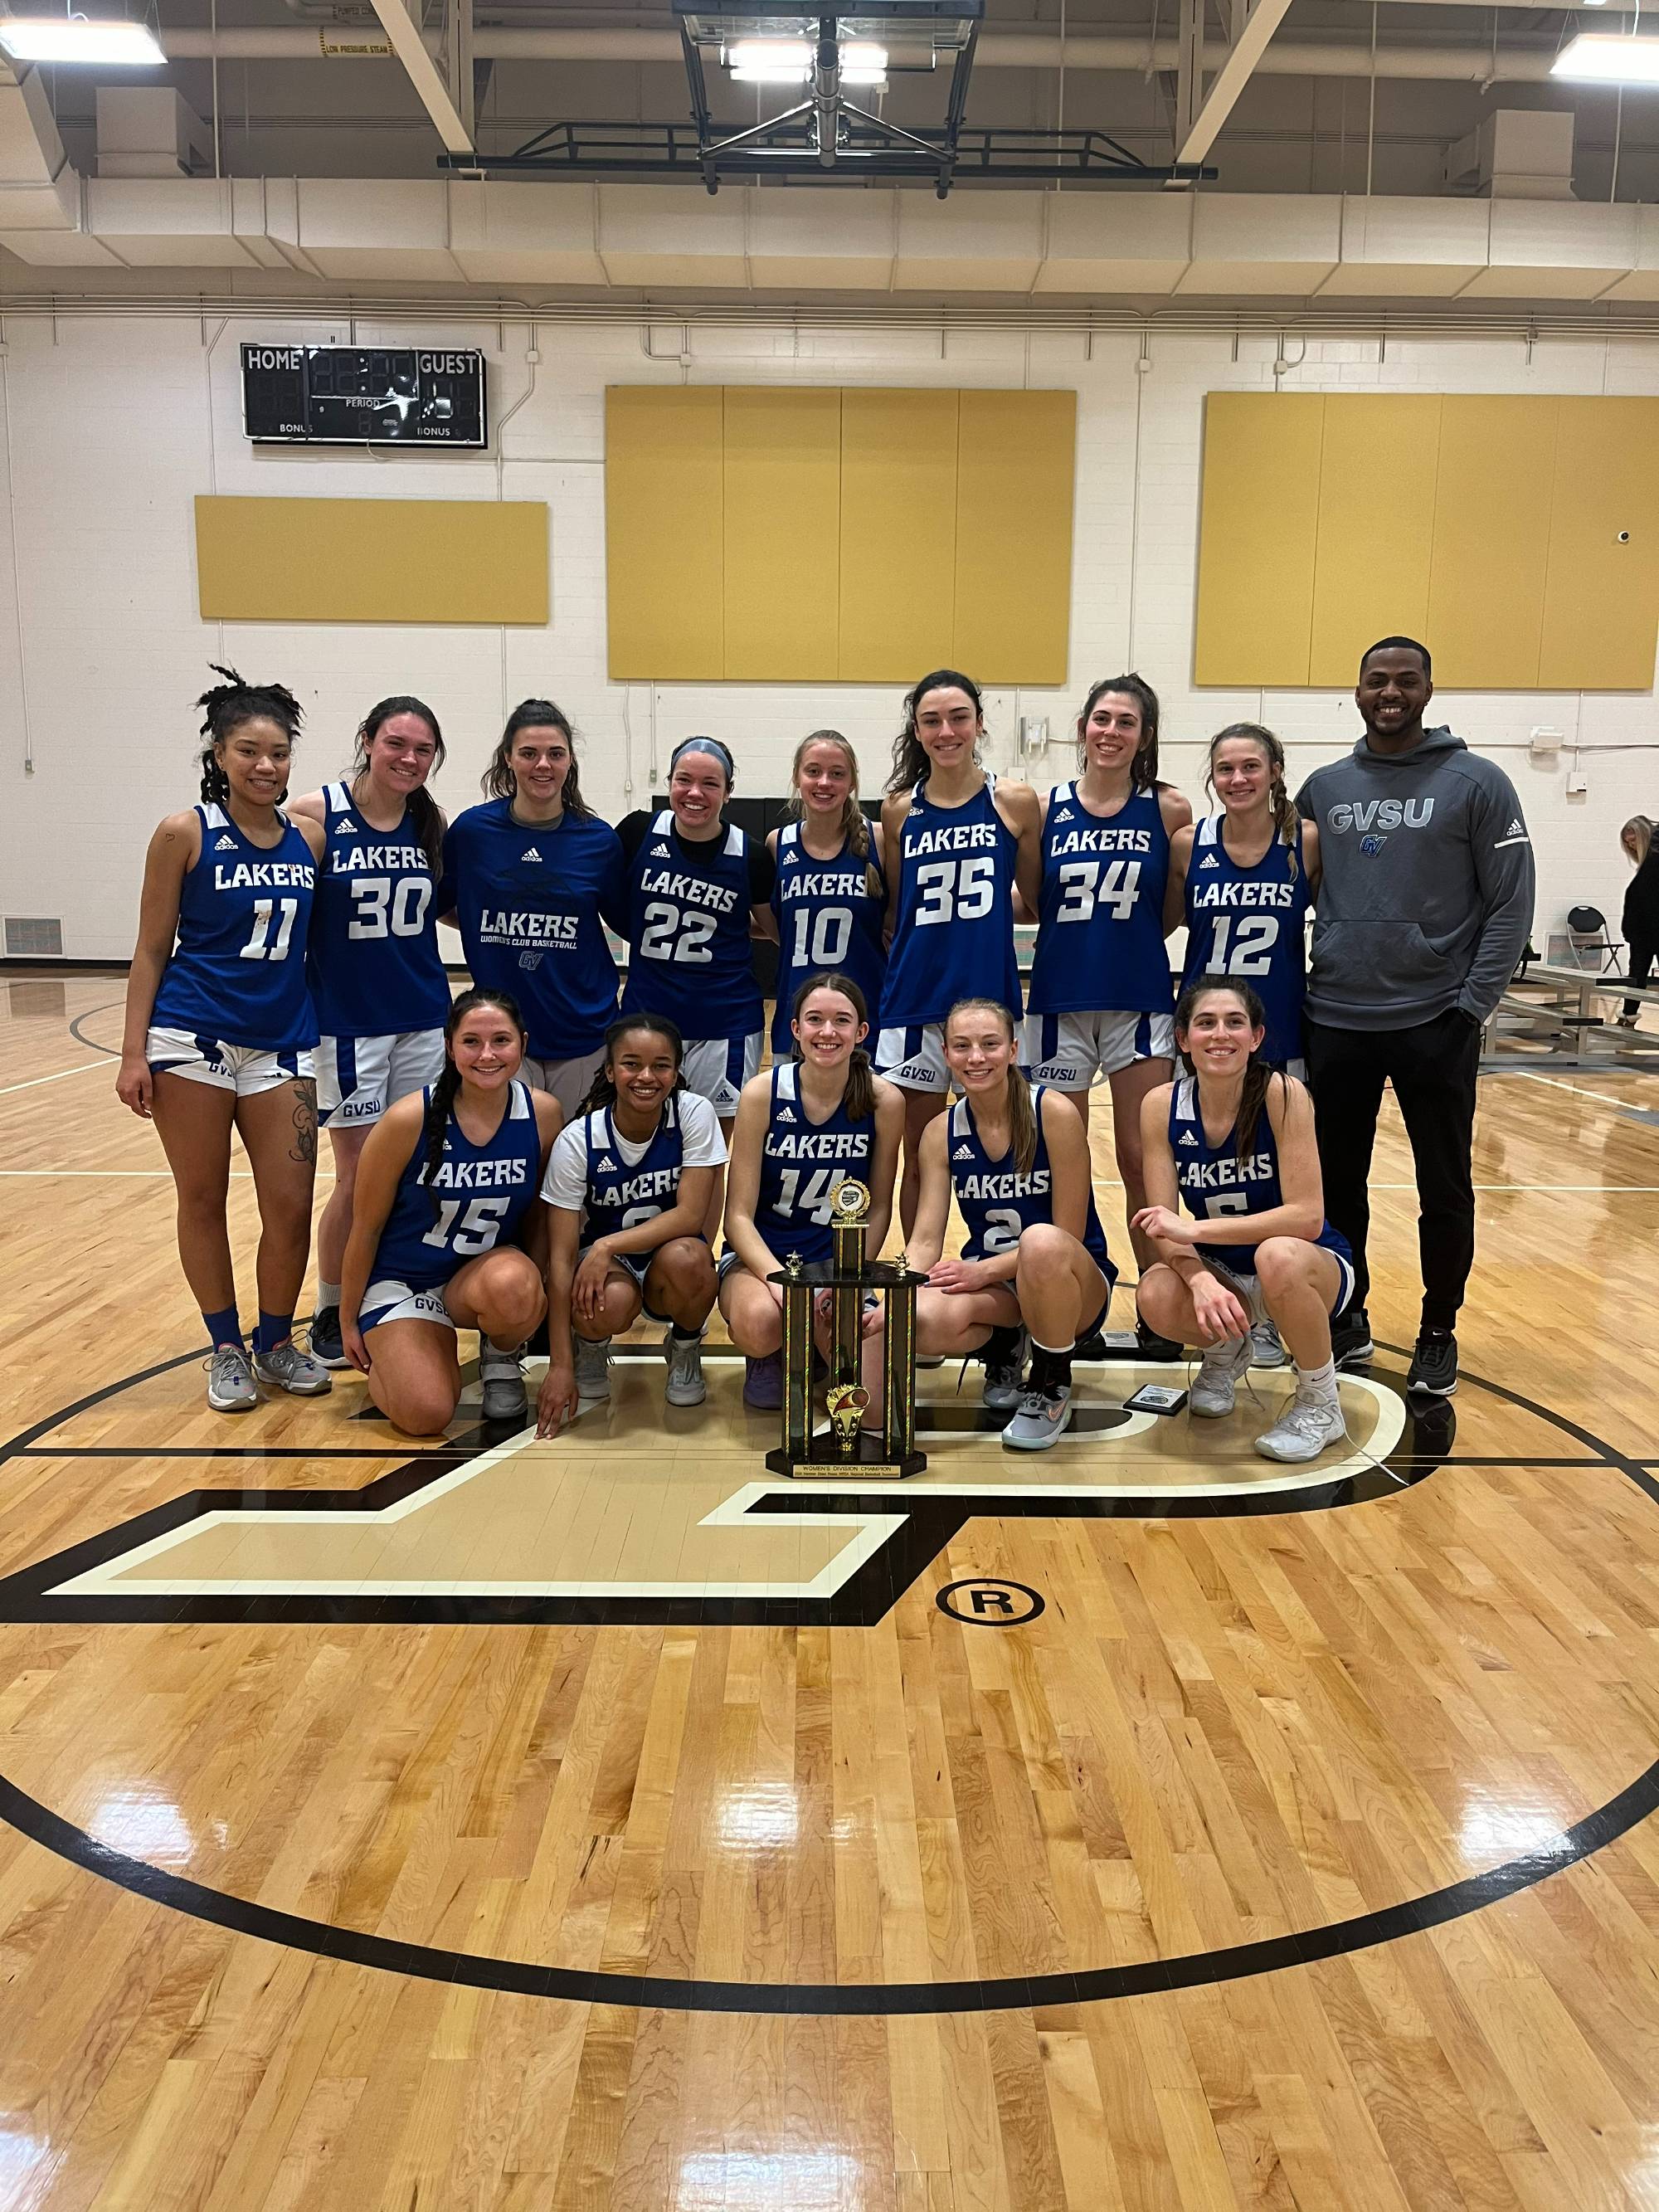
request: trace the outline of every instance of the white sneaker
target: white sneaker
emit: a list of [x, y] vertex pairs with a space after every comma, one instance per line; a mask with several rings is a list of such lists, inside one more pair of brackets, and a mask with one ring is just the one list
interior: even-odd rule
[[588, 1340], [573, 1333], [574, 1377], [579, 1397], [585, 1401], [605, 1400], [610, 1396], [608, 1370], [611, 1340]]
[[305, 1397], [324, 1395], [331, 1389], [331, 1376], [320, 1362], [301, 1349], [291, 1338], [267, 1352], [253, 1351], [252, 1365], [254, 1376], [291, 1395]]
[[1275, 1325], [1270, 1319], [1256, 1322], [1249, 1332], [1251, 1352], [1249, 1364], [1252, 1368], [1275, 1369], [1286, 1364], [1286, 1354]]
[[1251, 1364], [1251, 1338], [1248, 1334], [1237, 1339], [1229, 1339], [1206, 1350], [1190, 1388], [1189, 1409], [1193, 1416], [1207, 1419], [1222, 1419], [1234, 1411], [1237, 1383], [1246, 1375]]
[[1310, 1462], [1332, 1445], [1346, 1439], [1347, 1432], [1340, 1405], [1335, 1398], [1314, 1398], [1299, 1388], [1273, 1427], [1255, 1440], [1255, 1449], [1261, 1455], [1278, 1462], [1291, 1463]]
[[486, 1338], [481, 1338], [478, 1365], [481, 1385], [481, 1410], [485, 1421], [491, 1424], [525, 1419], [528, 1411], [527, 1395], [520, 1362], [524, 1346], [502, 1350]]
[[1016, 1413], [1002, 1431], [1001, 1440], [1004, 1449], [1036, 1452], [1051, 1448], [1069, 1425], [1072, 1415], [1072, 1389], [1069, 1382], [1052, 1389], [1031, 1389], [1024, 1392]]
[[207, 1395], [210, 1407], [217, 1412], [228, 1413], [251, 1410], [260, 1402], [246, 1351], [235, 1346], [218, 1346], [204, 1364], [209, 1374]]
[[702, 1339], [677, 1337], [672, 1328], [664, 1339], [663, 1349], [668, 1369], [665, 1391], [665, 1403], [678, 1407], [691, 1407], [703, 1403], [708, 1394], [701, 1361]]

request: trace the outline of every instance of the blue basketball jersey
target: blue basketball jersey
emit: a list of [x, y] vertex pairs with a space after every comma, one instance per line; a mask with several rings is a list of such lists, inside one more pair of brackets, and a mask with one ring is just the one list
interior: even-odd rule
[[617, 1148], [611, 1112], [607, 1107], [587, 1115], [579, 1124], [586, 1160], [586, 1191], [579, 1243], [584, 1249], [601, 1237], [613, 1236], [671, 1210], [677, 1202], [684, 1150], [678, 1092], [666, 1100], [659, 1123], [639, 1161], [629, 1166]]
[[[959, 1097], [950, 1111], [947, 1146], [953, 1192], [968, 1234], [961, 1256], [972, 1260], [1001, 1255], [1014, 1247], [1025, 1227], [1053, 1223], [1052, 1176], [1041, 1107], [1047, 1086], [1038, 1085], [1032, 1093], [1037, 1133], [1034, 1161], [1030, 1175], [1020, 1175], [1009, 1152], [993, 1161], [984, 1150], [968, 1098]], [[1111, 1285], [1116, 1279], [1091, 1186], [1083, 1243]]]
[[282, 842], [270, 849], [252, 843], [217, 803], [202, 801], [195, 809], [202, 824], [201, 854], [182, 879], [176, 942], [158, 988], [151, 1017], [153, 1025], [187, 1031], [239, 1048], [272, 1053], [309, 1048], [319, 1042], [319, 1029], [306, 975], [306, 951], [318, 871], [311, 848], [299, 830], [284, 817]]
[[997, 812], [994, 799], [995, 777], [988, 772], [982, 788], [960, 806], [943, 810], [927, 801], [926, 780], [917, 784], [899, 835], [897, 915], [883, 1000], [883, 1025], [904, 1029], [940, 1022], [960, 999], [982, 996], [1006, 1006], [1018, 1023], [1023, 1008], [1014, 942], [1012, 907], [1018, 839]]
[[[1188, 1212], [1199, 1219], [1267, 1212], [1283, 1205], [1276, 1140], [1264, 1104], [1253, 1146], [1242, 1161], [1237, 1158], [1234, 1127], [1231, 1127], [1218, 1144], [1212, 1145], [1205, 1131], [1194, 1077], [1184, 1076], [1172, 1085], [1168, 1133], [1181, 1198]], [[1203, 1258], [1214, 1260], [1237, 1274], [1254, 1273], [1256, 1247], [1242, 1244], [1206, 1246], [1200, 1243], [1195, 1249]], [[1346, 1239], [1327, 1222], [1314, 1242], [1346, 1261], [1352, 1258]]]
[[763, 1028], [763, 1006], [752, 964], [748, 838], [735, 824], [705, 842], [688, 842], [676, 835], [672, 809], [663, 808], [655, 816], [628, 868], [629, 964], [623, 1002], [623, 1012], [653, 1012], [673, 1019], [688, 1042], [745, 1036]]
[[[370, 1273], [371, 1284], [382, 1279], [399, 1280], [415, 1290], [436, 1288], [471, 1260], [514, 1239], [528, 1209], [538, 1194], [541, 1139], [529, 1086], [514, 1079], [502, 1121], [487, 1145], [474, 1146], [451, 1111], [441, 1158], [428, 1184], [424, 1179], [425, 1134], [420, 1131], [401, 1176]], [[422, 1093], [423, 1104], [430, 1103], [430, 1087]]]
[[[880, 1028], [880, 1006], [887, 961], [883, 939], [886, 894], [884, 878], [873, 853], [860, 860], [845, 845], [833, 859], [820, 861], [805, 849], [798, 822], [780, 829], [776, 850], [777, 872], [771, 902], [778, 924], [781, 945], [772, 1042], [775, 1054], [787, 1054], [793, 1048], [790, 1022], [795, 994], [810, 975], [822, 972], [841, 972], [858, 985], [865, 998], [872, 1034]], [[872, 892], [868, 886], [872, 870], [878, 888]]]
[[1156, 793], [1134, 793], [1110, 818], [1097, 817], [1084, 809], [1073, 783], [1053, 790], [1043, 831], [1043, 874], [1030, 1003], [1032, 1013], [1114, 1011], [1170, 1013], [1173, 1004], [1172, 980], [1164, 936], [1163, 908], [1169, 864], [1169, 838]]
[[452, 1002], [437, 942], [434, 878], [408, 813], [392, 831], [378, 831], [362, 819], [343, 781], [324, 787], [326, 848], [307, 946], [307, 976], [323, 1036], [356, 1038], [441, 1028]]
[[1279, 1066], [1304, 1056], [1303, 1010], [1306, 976], [1306, 915], [1311, 903], [1298, 833], [1292, 868], [1291, 848], [1277, 836], [1259, 863], [1247, 868], [1228, 856], [1222, 833], [1224, 817], [1215, 816], [1196, 823], [1185, 887], [1185, 908], [1188, 933], [1183, 984], [1189, 984], [1206, 974], [1223, 974], [1248, 981], [1261, 1000], [1267, 1016], [1267, 1037], [1261, 1051], [1267, 1061]]
[[607, 918], [619, 927], [623, 919], [621, 845], [614, 829], [599, 819], [564, 814], [557, 823], [525, 825], [514, 820], [510, 799], [503, 797], [466, 810], [451, 824], [444, 843], [444, 875], [437, 911], [455, 914], [469, 969], [480, 988], [511, 993], [526, 1024], [531, 1057], [555, 1060], [582, 1057], [599, 1049], [617, 1006], [617, 971], [604, 928]]
[[761, 1237], [781, 1261], [794, 1252], [808, 1265], [828, 1260], [832, 1255], [832, 1206], [835, 1192], [849, 1176], [869, 1185], [875, 1151], [877, 1117], [873, 1111], [856, 1122], [848, 1117], [844, 1099], [823, 1122], [810, 1121], [799, 1093], [799, 1064], [791, 1060], [773, 1066], [769, 1120], [763, 1146], [755, 1222]]

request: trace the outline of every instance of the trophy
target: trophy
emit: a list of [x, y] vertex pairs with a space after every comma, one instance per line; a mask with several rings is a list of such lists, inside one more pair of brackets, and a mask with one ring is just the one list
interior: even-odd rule
[[[856, 1474], [860, 1478], [898, 1479], [922, 1470], [927, 1457], [915, 1449], [915, 1304], [922, 1277], [908, 1268], [902, 1252], [896, 1262], [869, 1261], [864, 1250], [871, 1194], [864, 1184], [848, 1177], [837, 1187], [831, 1200], [832, 1258], [830, 1262], [805, 1266], [794, 1253], [770, 1279], [783, 1288], [783, 1386], [781, 1448], [766, 1454], [768, 1468], [784, 1475], [807, 1478]], [[883, 1298], [882, 1363], [883, 1424], [878, 1434], [861, 1427], [871, 1395], [860, 1380], [865, 1299], [873, 1292]], [[828, 1293], [831, 1333], [827, 1430], [814, 1435], [812, 1422], [813, 1304], [817, 1294]]]

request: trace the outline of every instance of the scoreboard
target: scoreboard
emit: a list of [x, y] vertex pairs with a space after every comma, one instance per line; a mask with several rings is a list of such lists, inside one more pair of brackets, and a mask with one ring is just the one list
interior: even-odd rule
[[241, 348], [244, 432], [254, 442], [426, 446], [480, 451], [489, 444], [484, 358], [481, 351], [244, 344]]

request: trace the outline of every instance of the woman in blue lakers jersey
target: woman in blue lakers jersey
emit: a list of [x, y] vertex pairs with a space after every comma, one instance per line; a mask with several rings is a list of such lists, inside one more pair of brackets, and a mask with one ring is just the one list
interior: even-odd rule
[[955, 670], [938, 670], [922, 678], [907, 696], [881, 820], [889, 891], [890, 957], [875, 1059], [881, 1072], [905, 1094], [905, 1158], [900, 1215], [907, 1237], [916, 1214], [919, 1147], [926, 1127], [944, 1110], [949, 1086], [941, 1028], [950, 1007], [966, 997], [985, 997], [1004, 1006], [1018, 1023], [1022, 1004], [1013, 932], [1015, 890], [1035, 913], [1041, 880], [1040, 811], [1036, 794], [1028, 784], [1000, 781], [979, 764], [979, 746], [984, 733], [981, 693], [972, 679]]
[[1251, 1364], [1251, 1328], [1271, 1318], [1296, 1364], [1296, 1391], [1277, 1421], [1255, 1442], [1258, 1453], [1279, 1462], [1307, 1462], [1346, 1435], [1332, 1357], [1331, 1323], [1352, 1298], [1355, 1276], [1346, 1241], [1326, 1222], [1311, 1100], [1303, 1083], [1267, 1065], [1265, 1009], [1250, 984], [1231, 976], [1206, 976], [1184, 988], [1176, 1014], [1176, 1033], [1186, 1073], [1146, 1097], [1141, 1120], [1149, 1200], [1135, 1224], [1153, 1243], [1158, 1262], [1142, 1272], [1137, 1303], [1153, 1329], [1204, 1352], [1189, 1402], [1194, 1416], [1218, 1419], [1233, 1411], [1236, 1386]]
[[[834, 1194], [848, 1177], [866, 1184], [871, 1194], [866, 1249], [878, 1255], [889, 1225], [903, 1111], [899, 1092], [873, 1075], [862, 1044], [869, 1031], [866, 1006], [859, 986], [842, 975], [810, 977], [797, 994], [791, 1025], [796, 1054], [746, 1085], [736, 1117], [725, 1218], [726, 1249], [720, 1264], [720, 1304], [732, 1340], [747, 1357], [744, 1402], [757, 1410], [774, 1410], [781, 1404], [781, 1289], [768, 1279], [796, 1254], [808, 1266], [831, 1257]], [[873, 1394], [866, 1419], [873, 1422], [880, 1409], [872, 1391], [879, 1375], [873, 1365], [864, 1378]]]
[[728, 1135], [742, 1086], [759, 1067], [764, 1031], [763, 1004], [753, 969], [751, 936], [774, 933], [770, 902], [775, 866], [765, 846], [723, 817], [735, 776], [732, 755], [717, 738], [696, 735], [681, 741], [671, 756], [667, 807], [634, 811], [618, 827], [624, 855], [630, 958], [621, 1011], [659, 1012], [673, 1021], [686, 1041], [684, 1071], [689, 1087], [712, 1103]]
[[520, 1363], [525, 1342], [544, 1313], [542, 1222], [535, 1201], [561, 1116], [556, 1100], [520, 1079], [525, 1034], [517, 1006], [506, 996], [475, 988], [454, 1000], [444, 1027], [445, 1066], [435, 1084], [395, 1103], [372, 1131], [359, 1162], [353, 1223], [343, 1267], [341, 1302], [343, 1339], [351, 1363], [368, 1376], [370, 1397], [394, 1426], [416, 1436], [440, 1432], [453, 1416], [462, 1389], [456, 1331], [478, 1330], [483, 1418], [489, 1422], [520, 1419], [527, 1408]]
[[715, 1269], [702, 1225], [719, 1200], [726, 1148], [712, 1105], [684, 1085], [682, 1040], [674, 1024], [657, 1014], [619, 1016], [607, 1032], [602, 1068], [578, 1118], [562, 1131], [550, 1158], [542, 1193], [549, 1210], [549, 1367], [538, 1404], [538, 1433], [553, 1434], [581, 1401], [608, 1398], [610, 1340], [644, 1313], [665, 1323], [666, 1402], [678, 1406], [699, 1405], [707, 1395], [701, 1363], [701, 1339], [715, 1297]]
[[576, 1113], [599, 1067], [605, 1028], [617, 1009], [617, 972], [605, 929], [607, 921], [620, 933], [625, 921], [621, 849], [615, 830], [595, 814], [583, 796], [570, 721], [551, 700], [532, 698], [514, 707], [481, 781], [485, 803], [463, 811], [444, 838], [444, 880], [438, 895], [441, 920], [459, 928], [469, 970], [477, 985], [511, 995], [522, 1009], [529, 1038], [522, 1079], [556, 1098], [566, 1121]]
[[[918, 1301], [917, 1342], [923, 1353], [981, 1354], [987, 1368], [983, 1402], [1013, 1413], [1002, 1435], [1008, 1449], [1042, 1450], [1054, 1443], [1071, 1419], [1072, 1365], [1078, 1345], [1103, 1326], [1115, 1276], [1093, 1199], [1086, 1132], [1074, 1106], [1051, 1086], [1031, 1087], [1021, 1070], [1014, 1019], [1001, 1002], [975, 998], [953, 1006], [945, 1024], [945, 1052], [958, 1100], [925, 1134], [921, 1150], [921, 1197], [909, 1261], [928, 1276]], [[959, 1257], [946, 1259], [944, 1249], [952, 1195], [967, 1231]]]
[[815, 732], [797, 747], [791, 772], [793, 820], [767, 836], [777, 872], [770, 901], [781, 945], [771, 1044], [775, 1059], [792, 1052], [791, 1010], [800, 987], [811, 975], [839, 971], [852, 977], [864, 994], [872, 1028], [877, 1029], [887, 961], [884, 937], [887, 898], [880, 827], [869, 823], [858, 800], [858, 763], [852, 745], [840, 732], [827, 729]]
[[[1193, 818], [1188, 800], [1158, 779], [1159, 707], [1155, 691], [1131, 672], [1094, 684], [1077, 720], [1080, 775], [1049, 793], [1043, 809], [1042, 889], [1022, 1058], [1032, 1080], [1062, 1089], [1088, 1124], [1090, 1087], [1098, 1073], [1110, 1085], [1115, 1154], [1130, 1221], [1143, 1204], [1139, 1111], [1148, 1090], [1169, 1079], [1171, 1066], [1173, 985], [1165, 945], [1164, 905], [1171, 836]], [[1151, 1249], [1131, 1230], [1138, 1259], [1149, 1261]]]
[[[184, 1271], [209, 1333], [209, 1405], [219, 1412], [245, 1411], [258, 1402], [255, 1378], [301, 1396], [328, 1390], [329, 1374], [292, 1341], [292, 1322], [308, 1250], [317, 1131], [313, 1054], [319, 1034], [304, 970], [307, 938], [325, 835], [316, 823], [291, 822], [282, 812], [301, 712], [293, 695], [280, 684], [255, 686], [221, 667], [226, 681], [204, 695], [201, 802], [160, 823], [147, 852], [137, 940], [130, 972], [118, 1095], [135, 1113], [155, 1121], [178, 1190], [178, 1241]], [[262, 1225], [256, 1266], [259, 1315], [251, 1365], [239, 1322], [226, 1212], [233, 1126], [240, 1133], [252, 1172]]]
[[1302, 822], [1286, 788], [1285, 753], [1277, 735], [1258, 724], [1242, 722], [1224, 728], [1210, 743], [1207, 782], [1223, 811], [1176, 831], [1171, 842], [1166, 920], [1174, 927], [1184, 922], [1188, 933], [1183, 986], [1207, 974], [1246, 979], [1263, 1005], [1267, 1027], [1263, 1060], [1299, 1078], [1304, 1076], [1303, 1012], [1306, 965], [1306, 919], [1319, 883], [1320, 862], [1317, 825]]
[[311, 1329], [311, 1352], [328, 1369], [347, 1366], [338, 1322], [339, 1278], [350, 1225], [356, 1167], [368, 1131], [396, 1099], [436, 1080], [443, 1066], [442, 1030], [451, 996], [438, 946], [434, 896], [441, 872], [444, 817], [426, 785], [446, 751], [433, 710], [416, 697], [396, 695], [374, 705], [358, 729], [352, 775], [290, 803], [290, 818], [319, 823], [326, 839], [307, 946], [307, 975], [321, 1033], [316, 1057], [319, 1122], [328, 1130], [334, 1158], [334, 1188], [318, 1225], [319, 1295]]

